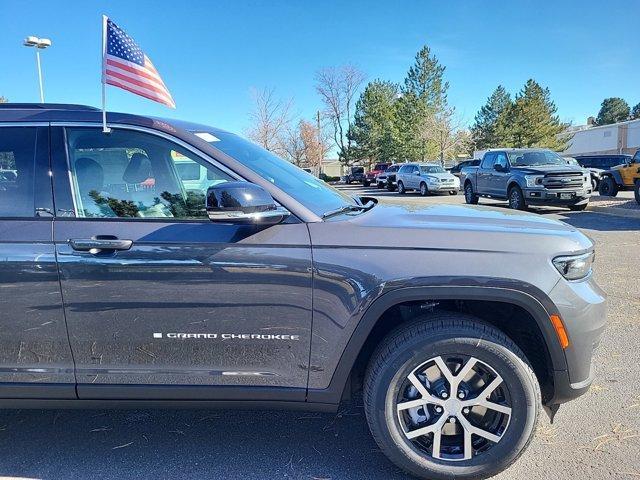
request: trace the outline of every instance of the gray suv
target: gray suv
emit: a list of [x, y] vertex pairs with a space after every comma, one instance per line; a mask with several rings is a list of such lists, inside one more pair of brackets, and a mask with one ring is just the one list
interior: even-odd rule
[[0, 285], [3, 307], [0, 317], [0, 407], [161, 406], [282, 407], [334, 412], [353, 392], [362, 391], [367, 421], [380, 448], [398, 465], [419, 478], [485, 478], [510, 466], [530, 443], [541, 407], [552, 417], [560, 405], [586, 392], [594, 377], [591, 359], [605, 325], [605, 296], [591, 277], [594, 243], [570, 225], [537, 216], [471, 206], [436, 205], [422, 206], [387, 205], [348, 196], [251, 142], [224, 130], [175, 120], [107, 113], [109, 132], [102, 132], [100, 110], [74, 105], [0, 104], [0, 169], [16, 173], [0, 178]]

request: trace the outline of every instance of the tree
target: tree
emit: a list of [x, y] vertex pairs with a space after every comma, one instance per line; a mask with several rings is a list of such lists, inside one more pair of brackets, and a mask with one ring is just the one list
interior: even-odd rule
[[496, 129], [496, 139], [502, 146], [519, 148], [528, 147], [538, 147], [547, 148], [557, 151], [562, 151], [566, 150], [569, 137], [565, 134], [568, 125], [561, 122], [556, 114], [557, 108], [550, 97], [550, 92], [548, 88], [543, 88], [531, 78], [516, 96], [514, 102], [506, 108], [498, 118]]
[[8, 103], [8, 99], [6, 97], [0, 96], [0, 103]]
[[455, 157], [457, 153], [469, 151], [470, 134], [464, 128], [464, 122], [456, 116], [455, 108], [451, 107], [445, 107], [436, 112], [432, 115], [427, 116], [420, 127], [421, 138], [435, 146], [437, 152], [436, 154], [442, 166], [445, 166], [445, 159]]
[[631, 119], [640, 119], [640, 103], [638, 103], [638, 104], [634, 106], [631, 112]]
[[350, 64], [345, 66], [323, 68], [316, 73], [316, 89], [324, 105], [324, 115], [329, 121], [332, 128], [333, 142], [337, 150], [339, 160], [346, 165], [350, 165], [353, 161], [351, 140], [347, 134], [350, 126], [354, 99], [366, 76], [358, 69]]
[[323, 161], [327, 154], [331, 148], [331, 143], [330, 136], [323, 131], [322, 127], [306, 120], [300, 120], [299, 127], [300, 137], [302, 141], [305, 161], [308, 167], [313, 169], [316, 174], [320, 173]]
[[511, 104], [511, 96], [502, 85], [499, 85], [487, 100], [486, 104], [481, 108], [475, 117], [475, 122], [472, 128], [472, 134], [474, 145], [476, 149], [484, 149], [501, 146], [500, 140], [497, 135], [498, 121], [501, 116]]
[[379, 80], [375, 80], [367, 85], [356, 104], [354, 120], [348, 134], [354, 143], [353, 152], [354, 157], [370, 165], [375, 162], [396, 160], [397, 138], [395, 120], [395, 104], [398, 94], [398, 86], [392, 82]]
[[624, 99], [617, 97], [610, 97], [612, 98], [607, 98], [602, 102], [601, 107], [596, 120], [597, 125], [606, 125], [628, 120], [630, 116], [630, 107]]
[[281, 141], [281, 146], [285, 158], [296, 166], [302, 166], [305, 160], [305, 149], [303, 140], [301, 134], [300, 122], [294, 126], [288, 125]]
[[449, 85], [444, 79], [445, 67], [440, 64], [435, 55], [432, 54], [428, 46], [424, 46], [416, 55], [414, 63], [410, 68], [405, 79], [400, 98], [397, 103], [396, 120], [396, 129], [399, 133], [398, 148], [398, 156], [403, 159], [420, 161], [425, 160], [437, 153], [437, 147], [422, 135], [421, 126], [428, 122], [428, 118], [447, 108], [447, 92]]
[[285, 134], [290, 122], [290, 112], [292, 101], [284, 101], [276, 98], [274, 89], [265, 89], [258, 91], [253, 90], [252, 95], [255, 106], [250, 115], [251, 125], [246, 135], [256, 143], [268, 150], [277, 153], [282, 153], [282, 139]]

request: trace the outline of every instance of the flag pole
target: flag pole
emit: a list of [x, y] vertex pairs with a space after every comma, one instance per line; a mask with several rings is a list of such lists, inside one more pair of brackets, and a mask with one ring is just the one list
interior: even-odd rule
[[102, 77], [101, 81], [102, 85], [102, 109], [103, 131], [105, 133], [110, 133], [111, 129], [107, 126], [106, 115], [106, 78], [105, 73], [106, 63], [107, 35], [107, 25], [108, 17], [105, 15], [103, 15], [102, 42]]

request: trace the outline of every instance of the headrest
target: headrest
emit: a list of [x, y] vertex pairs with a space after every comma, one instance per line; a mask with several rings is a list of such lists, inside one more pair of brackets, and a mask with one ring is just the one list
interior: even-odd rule
[[134, 153], [131, 158], [128, 165], [123, 174], [123, 181], [132, 184], [138, 184], [143, 182], [152, 176], [150, 162], [147, 156], [141, 153]]

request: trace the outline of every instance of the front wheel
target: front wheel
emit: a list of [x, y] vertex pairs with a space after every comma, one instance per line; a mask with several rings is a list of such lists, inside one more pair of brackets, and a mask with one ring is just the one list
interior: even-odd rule
[[513, 186], [509, 191], [508, 197], [509, 201], [509, 207], [516, 210], [522, 210], [526, 209], [526, 205], [523, 193], [521, 189], [517, 186]]
[[384, 187], [384, 183], [382, 182], [377, 182], [377, 188], [379, 189], [383, 189]]
[[364, 402], [366, 417], [372, 433], [381, 450], [396, 464], [411, 474], [423, 479], [481, 479], [497, 474], [515, 462], [532, 440], [541, 402], [540, 390], [535, 376], [522, 351], [499, 330], [469, 315], [453, 313], [440, 313], [426, 316], [401, 326], [386, 337], [373, 355], [366, 373], [364, 387]]
[[421, 196], [424, 196], [422, 197], [429, 195], [429, 190], [426, 184], [427, 183], [422, 182], [420, 185], [419, 191]]
[[387, 182], [387, 186], [386, 187], [387, 191], [391, 192], [395, 190], [395, 188], [393, 184], [389, 182]]
[[599, 194], [602, 196], [608, 196], [613, 197], [617, 196], [618, 192], [618, 186], [615, 181], [610, 175], [606, 177], [601, 179], [599, 187]]
[[397, 186], [398, 184], [398, 193], [401, 194], [405, 194], [406, 192], [406, 190], [403, 182], [402, 181], [398, 181]]
[[368, 181], [363, 181], [363, 185], [364, 187], [368, 187], [370, 186], [370, 182]]
[[573, 211], [583, 211], [587, 208], [588, 204], [589, 203], [586, 203], [578, 205], [573, 205], [569, 206], [570, 210]]

